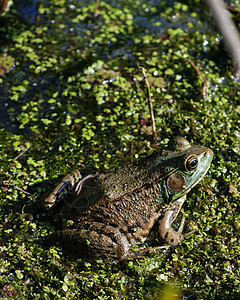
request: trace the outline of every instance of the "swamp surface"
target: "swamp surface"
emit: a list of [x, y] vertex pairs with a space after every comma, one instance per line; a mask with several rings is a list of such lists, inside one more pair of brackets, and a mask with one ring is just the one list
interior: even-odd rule
[[[100, 1], [98, 8], [95, 1], [59, 0], [9, 1], [4, 13], [0, 17], [0, 178], [1, 182], [0, 197], [0, 234], [0, 299], [166, 299], [182, 299], [182, 295], [188, 299], [240, 299], [240, 249], [239, 245], [240, 225], [239, 209], [240, 193], [239, 159], [240, 147], [240, 100], [239, 81], [234, 77], [232, 63], [221, 37], [214, 25], [212, 16], [203, 1], [148, 1], [138, 0]], [[87, 167], [102, 172], [107, 172], [151, 153], [153, 141], [151, 130], [146, 90], [142, 74], [137, 65], [144, 67], [151, 89], [159, 147], [164, 146], [173, 136], [183, 136], [191, 142], [211, 147], [215, 155], [210, 170], [201, 182], [189, 193], [179, 218], [184, 214], [186, 218], [185, 232], [198, 230], [176, 247], [163, 249], [139, 259], [126, 261], [116, 264], [104, 260], [88, 261], [80, 258], [73, 260], [66, 256], [59, 247], [47, 248], [43, 240], [54, 230], [49, 213], [38, 210], [36, 204], [43, 194], [51, 190], [62, 175], [73, 168], [83, 169]], [[228, 1], [235, 24], [239, 25], [240, 1]]]

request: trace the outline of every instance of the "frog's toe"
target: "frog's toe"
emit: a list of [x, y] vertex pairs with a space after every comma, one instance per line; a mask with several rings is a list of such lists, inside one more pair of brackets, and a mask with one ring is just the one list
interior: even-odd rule
[[90, 174], [80, 180], [79, 181], [76, 186], [75, 188], [75, 192], [78, 196], [79, 195], [82, 189], [83, 184], [89, 179], [92, 178], [96, 177], [98, 174], [98, 172], [94, 174]]
[[184, 236], [181, 232], [177, 232], [172, 229], [171, 227], [166, 233], [162, 240], [163, 240], [163, 243], [169, 245], [173, 246], [177, 245], [184, 240]]
[[159, 242], [160, 242], [166, 245], [170, 245], [173, 246], [178, 244], [182, 241], [184, 240], [184, 236], [182, 233], [184, 226], [185, 221], [185, 217], [183, 217], [179, 228], [177, 232], [174, 230], [171, 225], [173, 220], [175, 219], [173, 210], [168, 210], [163, 214], [162, 219], [159, 220], [158, 225], [155, 231], [156, 236]]
[[197, 231], [198, 230], [193, 230], [189, 232], [185, 234], [184, 233], [184, 237], [191, 235]]
[[183, 215], [183, 218], [182, 218], [180, 226], [178, 230], [178, 233], [182, 234], [185, 222], [185, 218]]

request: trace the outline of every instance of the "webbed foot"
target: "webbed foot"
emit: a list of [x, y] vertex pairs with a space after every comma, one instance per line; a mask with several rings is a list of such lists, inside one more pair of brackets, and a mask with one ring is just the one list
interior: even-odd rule
[[179, 228], [177, 232], [171, 226], [174, 221], [179, 213], [180, 210], [186, 198], [186, 195], [185, 195], [173, 203], [173, 204], [166, 208], [166, 209], [162, 214], [158, 221], [157, 226], [155, 230], [156, 237], [161, 243], [173, 246], [178, 244], [182, 241], [184, 240], [184, 236], [183, 231], [185, 221], [185, 217], [183, 217]]

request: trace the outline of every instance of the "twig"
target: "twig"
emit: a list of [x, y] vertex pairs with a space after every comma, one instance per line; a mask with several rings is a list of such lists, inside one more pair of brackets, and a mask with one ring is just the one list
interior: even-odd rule
[[240, 11], [234, 8], [229, 5], [226, 4], [226, 7], [231, 13], [238, 14], [240, 13]]
[[226, 8], [225, 3], [221, 0], [206, 0], [207, 3], [211, 9], [217, 25], [222, 35], [226, 45], [233, 59], [234, 65], [235, 75], [236, 77], [240, 77], [240, 38], [238, 30], [231, 18], [229, 12]]
[[192, 60], [188, 59], [187, 60], [188, 62], [192, 67], [198, 75], [200, 78], [202, 83], [201, 92], [201, 97], [203, 100], [206, 96], [207, 92], [207, 83], [205, 77], [205, 76], [197, 67]]
[[96, 0], [95, 5], [94, 12], [93, 10], [93, 15], [97, 13], [98, 12], [99, 4], [100, 0]]
[[151, 123], [154, 140], [157, 140], [157, 136], [155, 122], [153, 109], [151, 97], [150, 86], [147, 79], [146, 73], [144, 68], [138, 65], [138, 67], [141, 71], [143, 75], [146, 88], [147, 88], [148, 98], [148, 102], [150, 114]]
[[13, 160], [17, 160], [19, 158], [28, 151], [31, 146], [31, 143], [28, 147], [21, 151], [22, 152], [13, 159]]
[[187, 60], [189, 63], [200, 77], [201, 75], [202, 77], [202, 73], [192, 61], [193, 60], [188, 59]]
[[1, 0], [0, 3], [0, 13], [3, 13], [6, 6], [8, 0]]
[[15, 189], [20, 191], [32, 197], [33, 197], [35, 196], [30, 193], [22, 189], [17, 186], [13, 185], [12, 187]]
[[12, 184], [8, 181], [7, 182], [6, 180], [1, 183], [6, 186], [10, 186], [15, 189], [20, 191], [32, 197], [33, 197], [35, 196], [30, 193], [20, 188], [19, 187]]

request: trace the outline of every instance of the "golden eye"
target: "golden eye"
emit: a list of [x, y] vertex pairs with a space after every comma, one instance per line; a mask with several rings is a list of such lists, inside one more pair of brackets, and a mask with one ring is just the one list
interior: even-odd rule
[[196, 156], [194, 155], [190, 155], [185, 161], [185, 167], [187, 171], [192, 171], [196, 169], [198, 164], [198, 161]]

